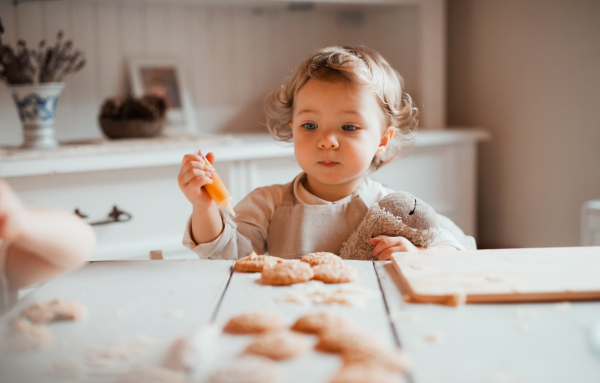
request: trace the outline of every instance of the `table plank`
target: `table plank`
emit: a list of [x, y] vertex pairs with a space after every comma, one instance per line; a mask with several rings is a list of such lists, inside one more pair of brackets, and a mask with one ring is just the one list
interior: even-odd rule
[[[414, 361], [413, 376], [415, 383], [443, 382], [545, 382], [600, 382], [600, 355], [595, 355], [590, 345], [590, 330], [600, 319], [600, 302], [509, 304], [471, 304], [456, 308], [432, 304], [405, 303], [402, 299], [399, 276], [390, 262], [376, 262], [375, 266], [394, 326], [399, 336], [401, 344]], [[426, 340], [428, 334], [436, 335], [442, 339], [436, 343]]]
[[[29, 295], [0, 319], [0, 330], [4, 331], [18, 313], [33, 302], [50, 300], [56, 298], [78, 301], [87, 306], [89, 312], [85, 321], [54, 323], [46, 325], [55, 339], [51, 344], [40, 350], [16, 354], [0, 350], [0, 382], [38, 382], [52, 370], [52, 361], [76, 357], [81, 358], [90, 347], [98, 347], [113, 341], [134, 337], [139, 335], [162, 341], [160, 345], [151, 350], [148, 363], [158, 364], [165, 354], [171, 340], [184, 335], [196, 325], [211, 319], [231, 274], [233, 261], [201, 260], [156, 260], [146, 261], [93, 262], [72, 273], [48, 282]], [[46, 379], [55, 382], [50, 376]]]
[[[388, 346], [392, 347], [396, 344], [374, 268], [372, 262], [346, 260], [345, 264], [358, 268], [358, 276], [356, 281], [348, 284], [334, 285], [328, 285], [327, 288], [358, 286], [371, 292], [370, 298], [366, 299], [362, 307], [354, 307], [326, 304], [304, 306], [296, 303], [280, 302], [275, 300], [298, 288], [293, 286], [264, 286], [257, 282], [258, 273], [246, 273], [234, 272], [218, 312], [215, 320], [217, 324], [224, 325], [232, 317], [239, 314], [260, 309], [279, 312], [287, 317], [291, 324], [299, 317], [310, 312], [321, 311], [331, 311], [351, 317], [359, 328], [377, 333]], [[341, 362], [337, 356], [313, 351], [309, 354], [287, 361], [280, 362], [283, 372], [285, 382], [328, 382], [340, 366]], [[215, 360], [230, 361], [243, 351], [252, 338], [251, 336], [230, 335], [224, 334], [219, 342], [219, 357]], [[316, 342], [316, 337], [311, 337], [312, 342]]]

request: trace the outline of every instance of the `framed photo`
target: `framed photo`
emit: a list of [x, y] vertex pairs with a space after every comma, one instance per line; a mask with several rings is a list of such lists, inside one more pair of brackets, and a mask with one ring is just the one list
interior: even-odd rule
[[178, 61], [172, 58], [144, 57], [134, 57], [129, 59], [129, 74], [133, 96], [138, 97], [149, 94], [163, 97], [166, 101], [167, 107], [166, 117], [169, 123], [172, 127], [179, 128], [191, 133], [197, 133], [197, 127], [195, 119], [194, 108], [188, 89], [186, 87], [187, 82]]

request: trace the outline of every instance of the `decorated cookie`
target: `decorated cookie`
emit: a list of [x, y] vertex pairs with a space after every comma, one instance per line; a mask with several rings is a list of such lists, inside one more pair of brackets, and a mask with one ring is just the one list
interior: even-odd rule
[[58, 299], [48, 302], [40, 302], [30, 306], [21, 312], [21, 316], [26, 318], [34, 324], [41, 324], [52, 321], [71, 320], [81, 320], [87, 313], [87, 309], [81, 304], [77, 302]]
[[276, 331], [284, 328], [288, 325], [286, 320], [280, 313], [261, 311], [254, 311], [256, 312], [245, 313], [231, 318], [224, 328], [223, 331], [230, 334], [258, 334], [272, 331]]
[[235, 268], [237, 271], [252, 272], [262, 272], [265, 266], [268, 265], [285, 262], [282, 258], [266, 255], [257, 255], [254, 251], [251, 254], [236, 261], [235, 264]]
[[314, 252], [316, 253], [311, 253], [304, 255], [301, 259], [302, 262], [305, 262], [313, 266], [325, 264], [330, 264], [339, 266], [343, 266], [343, 261], [340, 257], [335, 254], [328, 252]]
[[309, 280], [313, 277], [314, 273], [312, 269], [308, 263], [291, 261], [291, 262], [280, 263], [264, 268], [262, 273], [261, 280], [263, 284], [272, 285], [288, 285], [305, 282]]
[[398, 374], [384, 368], [380, 364], [364, 363], [354, 363], [352, 364], [344, 365], [334, 376], [330, 383], [362, 383], [366, 382], [373, 383], [394, 383], [398, 382]]
[[315, 347], [317, 350], [325, 352], [333, 353], [352, 352], [356, 349], [365, 348], [378, 347], [382, 346], [380, 340], [373, 334], [358, 331], [348, 328], [331, 328], [326, 331], [321, 332], [319, 335], [319, 340]]
[[291, 329], [298, 332], [313, 334], [319, 334], [322, 332], [332, 328], [353, 328], [353, 322], [349, 319], [341, 315], [326, 311], [324, 312], [317, 312], [308, 314], [301, 317], [295, 322]]
[[353, 267], [349, 266], [338, 266], [331, 264], [321, 264], [313, 267], [314, 276], [313, 279], [321, 281], [327, 283], [345, 283], [352, 282], [356, 279], [357, 273], [357, 269]]
[[276, 363], [270, 359], [254, 355], [245, 355], [232, 361], [213, 372], [206, 382], [211, 383], [278, 383], [282, 381], [281, 373]]
[[251, 354], [255, 354], [264, 356], [274, 360], [290, 359], [306, 352], [310, 349], [310, 344], [305, 336], [286, 331], [282, 331], [280, 332], [273, 332], [258, 336], [246, 349], [244, 353]]

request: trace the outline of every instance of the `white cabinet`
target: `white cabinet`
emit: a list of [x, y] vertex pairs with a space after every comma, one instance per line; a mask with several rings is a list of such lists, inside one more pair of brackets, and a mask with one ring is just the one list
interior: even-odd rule
[[[198, 139], [135, 140], [122, 142], [100, 142], [94, 145], [63, 148], [53, 151], [14, 151], [0, 150], [0, 176], [6, 179], [26, 204], [53, 206], [72, 211], [76, 208], [89, 215], [88, 221], [104, 220], [114, 205], [134, 216], [131, 221], [95, 226], [99, 241], [93, 260], [147, 258], [149, 250], [162, 249], [166, 256], [186, 253], [181, 242], [184, 227], [191, 211], [191, 206], [179, 189], [176, 180], [182, 157], [200, 146], [205, 150], [215, 152], [217, 157], [216, 169], [232, 194], [235, 204], [256, 187], [290, 182], [301, 170], [294, 160], [293, 147], [275, 142], [269, 135], [231, 136], [229, 137], [205, 137]], [[422, 132], [420, 142], [409, 157], [396, 160], [381, 168], [372, 177], [392, 189], [409, 191], [430, 204], [439, 212], [450, 217], [469, 234], [475, 234], [475, 161], [477, 142], [488, 136], [482, 131], [450, 131]]]

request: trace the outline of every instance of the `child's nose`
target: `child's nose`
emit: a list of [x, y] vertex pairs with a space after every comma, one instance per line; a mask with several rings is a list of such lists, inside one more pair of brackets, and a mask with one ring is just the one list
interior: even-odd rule
[[326, 149], [337, 149], [339, 146], [338, 142], [335, 136], [335, 135], [328, 134], [328, 135], [323, 136], [319, 142], [319, 148]]

